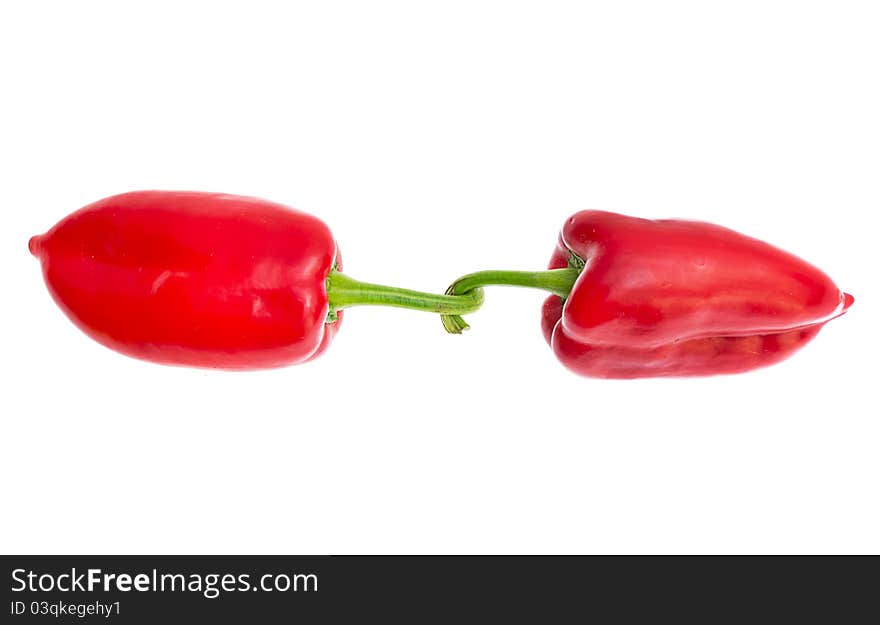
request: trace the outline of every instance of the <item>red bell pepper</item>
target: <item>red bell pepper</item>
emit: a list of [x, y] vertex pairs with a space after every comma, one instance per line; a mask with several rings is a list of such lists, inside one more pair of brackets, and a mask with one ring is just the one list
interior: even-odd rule
[[466, 298], [437, 295], [358, 282], [341, 273], [341, 261], [332, 233], [321, 220], [302, 212], [256, 198], [197, 192], [146, 191], [129, 193], [100, 200], [68, 216], [45, 234], [30, 239], [29, 250], [41, 260], [46, 285], [59, 306], [87, 334], [104, 345], [128, 355], [165, 364], [231, 369], [253, 369], [299, 363], [315, 358], [326, 349], [340, 326], [343, 308], [359, 305], [387, 305], [441, 313], [474, 311], [481, 303], [481, 292]]
[[[582, 211], [566, 220], [547, 272], [481, 272], [461, 278], [446, 291], [450, 294], [464, 294], [490, 284], [529, 286], [554, 292], [544, 303], [542, 322], [545, 337], [562, 364], [582, 375], [609, 378], [693, 376], [743, 372], [782, 361], [811, 340], [828, 321], [844, 313], [854, 300], [817, 268], [788, 253], [763, 242], [719, 226], [695, 221], [642, 219], [599, 211]], [[444, 316], [443, 322], [449, 332], [459, 332], [467, 326], [459, 316]]]

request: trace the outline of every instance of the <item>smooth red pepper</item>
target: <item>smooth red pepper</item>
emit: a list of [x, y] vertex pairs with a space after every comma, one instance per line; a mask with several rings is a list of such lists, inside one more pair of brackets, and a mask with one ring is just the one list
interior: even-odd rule
[[105, 198], [66, 217], [47, 233], [30, 239], [29, 250], [40, 259], [46, 283], [57, 304], [88, 336], [109, 347], [130, 356], [165, 364], [231, 369], [254, 369], [300, 363], [316, 357], [328, 347], [341, 322], [342, 308], [364, 304], [387, 305], [437, 312], [471, 311], [479, 307], [481, 294], [470, 298], [443, 296], [358, 282], [343, 274], [336, 244], [328, 227], [317, 218], [282, 205], [255, 198], [199, 192], [142, 191]]
[[[696, 376], [743, 372], [782, 361], [815, 337], [824, 324], [847, 310], [854, 298], [840, 291], [825, 273], [795, 256], [763, 242], [719, 226], [695, 221], [642, 219], [599, 211], [583, 211], [566, 220], [547, 272], [482, 272], [461, 278], [446, 292], [463, 293], [490, 284], [511, 284], [541, 288], [555, 292], [544, 303], [542, 319], [543, 334], [562, 364], [581, 375], [609, 378]], [[457, 317], [443, 317], [448, 331], [455, 332], [467, 326]]]

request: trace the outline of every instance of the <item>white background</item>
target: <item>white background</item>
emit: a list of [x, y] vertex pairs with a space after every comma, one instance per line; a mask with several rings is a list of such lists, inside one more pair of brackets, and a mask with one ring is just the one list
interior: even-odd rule
[[[0, 10], [0, 250], [3, 280], [0, 552], [366, 553], [549, 552], [880, 552], [877, 237], [875, 216], [880, 205], [880, 20], [873, 2], [357, 3], [8, 2]], [[541, 293], [496, 287], [464, 336], [451, 336], [428, 314], [389, 309], [353, 309], [328, 354], [312, 364], [273, 371], [239, 374], [162, 367], [121, 357], [83, 336], [52, 303], [26, 242], [69, 212], [102, 196], [143, 188], [212, 190], [261, 196], [318, 214], [334, 229], [353, 277], [440, 292], [460, 274], [487, 268], [542, 269], [570, 212], [591, 207], [651, 217], [683, 217], [715, 221], [778, 244], [819, 265], [858, 301], [794, 359], [768, 370], [724, 378], [615, 382], [578, 378], [558, 364], [539, 332]]]

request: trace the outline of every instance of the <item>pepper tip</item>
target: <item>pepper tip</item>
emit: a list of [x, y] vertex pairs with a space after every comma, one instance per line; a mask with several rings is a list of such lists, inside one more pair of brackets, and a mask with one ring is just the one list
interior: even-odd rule
[[846, 311], [854, 302], [854, 296], [848, 293], [843, 292], [843, 311]]
[[28, 244], [28, 248], [31, 254], [38, 258], [40, 252], [41, 246], [42, 235], [35, 235], [30, 238]]

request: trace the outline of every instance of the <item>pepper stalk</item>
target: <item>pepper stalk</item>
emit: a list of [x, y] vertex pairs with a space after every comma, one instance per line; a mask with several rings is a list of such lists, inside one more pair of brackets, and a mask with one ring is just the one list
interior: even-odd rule
[[[468, 274], [455, 281], [446, 291], [446, 295], [461, 297], [478, 292], [482, 293], [482, 288], [486, 286], [514, 286], [540, 289], [554, 294], [565, 300], [573, 287], [585, 264], [583, 260], [572, 253], [568, 262], [568, 267], [534, 272], [523, 271], [489, 270]], [[458, 313], [440, 315], [445, 330], [452, 334], [460, 334], [470, 327]]]
[[350, 307], [368, 305], [397, 307], [440, 314], [442, 323], [448, 333], [459, 334], [470, 327], [460, 315], [476, 312], [484, 301], [483, 287], [493, 285], [515, 286], [540, 289], [557, 295], [564, 299], [568, 296], [584, 266], [584, 261], [572, 253], [567, 268], [535, 271], [486, 270], [465, 275], [457, 280], [441, 295], [360, 281], [340, 272], [334, 267], [327, 279], [327, 289], [329, 305], [328, 323], [336, 322], [338, 310]]
[[336, 322], [338, 310], [349, 307], [368, 305], [397, 307], [447, 315], [467, 314], [478, 310], [483, 302], [484, 298], [482, 289], [474, 289], [462, 294], [436, 294], [364, 282], [352, 278], [334, 268], [327, 277], [327, 290], [329, 306], [328, 323]]

